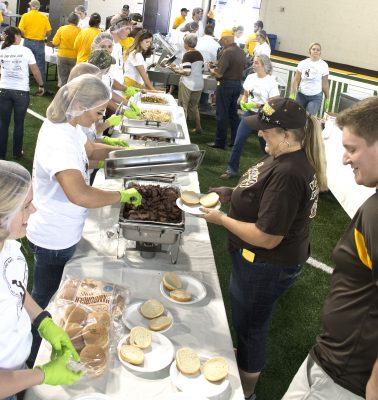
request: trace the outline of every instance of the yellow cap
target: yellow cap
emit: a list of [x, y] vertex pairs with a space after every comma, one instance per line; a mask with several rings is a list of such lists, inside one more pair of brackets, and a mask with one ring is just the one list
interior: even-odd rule
[[222, 32], [220, 36], [220, 39], [224, 37], [232, 37], [234, 36], [234, 32], [231, 29], [227, 29], [223, 31]]

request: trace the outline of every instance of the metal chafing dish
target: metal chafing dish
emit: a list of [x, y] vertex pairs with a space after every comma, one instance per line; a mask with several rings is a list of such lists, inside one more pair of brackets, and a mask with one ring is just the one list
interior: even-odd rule
[[[197, 170], [202, 161], [205, 152], [200, 150], [196, 144], [187, 144], [185, 145], [170, 145], [137, 149], [112, 151], [104, 162], [105, 178], [133, 178], [139, 177], [144, 180], [137, 180], [138, 185], [159, 185], [163, 187], [173, 187], [180, 196], [180, 187], [171, 185], [173, 173], [186, 172]], [[178, 223], [160, 222], [128, 219], [124, 218], [125, 204], [120, 211], [119, 221], [120, 231], [125, 239], [135, 241], [135, 247], [129, 248], [125, 251], [138, 250], [144, 258], [153, 257], [156, 252], [169, 253], [172, 263], [176, 263], [178, 255], [181, 235], [185, 228], [184, 212], [181, 211], [181, 219]], [[133, 181], [124, 179], [124, 186], [128, 187]], [[150, 175], [152, 180], [147, 180]], [[164, 180], [171, 183], [163, 183]]]
[[197, 170], [203, 159], [205, 151], [199, 149], [197, 145], [191, 144], [186, 145], [176, 145], [152, 147], [146, 147], [141, 149], [119, 150], [109, 153], [109, 158], [105, 160], [105, 164], [104, 169], [106, 178], [122, 178], [161, 174], [167, 173], [188, 172]]
[[123, 124], [121, 127], [121, 132], [125, 134], [129, 134], [131, 139], [139, 140], [143, 137], [151, 138], [151, 139], [155, 138], [159, 141], [160, 140], [166, 141], [173, 142], [177, 139], [182, 139], [185, 137], [183, 129], [180, 124], [172, 123], [162, 123], [158, 121], [143, 121], [143, 125], [136, 126], [128, 124], [127, 125]]
[[[119, 220], [119, 224], [122, 235], [124, 239], [135, 241], [135, 247], [129, 248], [126, 251], [140, 251], [141, 256], [145, 258], [151, 258], [155, 256], [156, 252], [168, 253], [174, 265], [177, 261], [181, 236], [185, 229], [185, 216], [183, 211], [181, 211], [181, 219], [178, 223], [168, 222], [147, 221], [128, 219], [124, 216], [126, 205], [123, 204], [120, 211]], [[180, 193], [180, 187], [160, 182], [146, 181], [124, 181], [124, 187], [127, 188], [134, 184], [143, 185], [158, 185], [165, 188], [169, 187], [175, 189], [179, 197]]]

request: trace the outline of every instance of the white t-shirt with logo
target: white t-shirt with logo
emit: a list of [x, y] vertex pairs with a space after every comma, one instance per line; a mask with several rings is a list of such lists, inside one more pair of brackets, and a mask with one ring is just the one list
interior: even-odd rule
[[55, 124], [46, 119], [40, 130], [36, 146], [33, 168], [33, 185], [34, 197], [33, 202], [37, 211], [30, 216], [27, 229], [27, 237], [35, 245], [52, 250], [58, 250], [68, 248], [78, 243], [81, 237], [84, 224], [88, 211], [87, 209], [70, 202], [56, 178], [56, 173], [70, 169], [79, 170], [85, 182], [89, 185], [88, 159], [85, 149], [87, 137], [80, 126], [74, 127], [68, 123]]
[[305, 95], [311, 96], [318, 94], [322, 92], [322, 77], [329, 75], [329, 71], [327, 63], [321, 59], [317, 61], [313, 61], [309, 58], [308, 58], [298, 63], [297, 69], [301, 74], [301, 79], [299, 87], [299, 91]]
[[[243, 87], [248, 93], [248, 103], [253, 102], [259, 104], [264, 104], [270, 97], [279, 96], [279, 90], [277, 82], [275, 78], [271, 75], [267, 75], [263, 78], [259, 78], [257, 74], [254, 73], [247, 76], [246, 80], [244, 82]], [[251, 111], [257, 111], [258, 107], [254, 109], [251, 109]]]
[[15, 240], [6, 240], [0, 254], [0, 359], [0, 370], [15, 370], [21, 368], [24, 364], [30, 353], [32, 341], [31, 326], [31, 320], [24, 306], [25, 296], [27, 288], [28, 276], [28, 269], [25, 259], [20, 250], [21, 244]]
[[11, 89], [25, 91], [30, 91], [29, 82], [29, 65], [37, 63], [34, 56], [30, 49], [21, 45], [12, 45], [4, 49], [0, 49], [0, 59], [1, 71], [0, 88], [7, 89]]
[[270, 57], [271, 53], [271, 49], [268, 43], [266, 42], [265, 42], [261, 44], [259, 43], [255, 46], [254, 53], [254, 57], [261, 55], [265, 55], [269, 57]]
[[142, 54], [139, 52], [135, 52], [135, 50], [134, 49], [129, 55], [124, 65], [124, 75], [131, 79], [144, 86], [144, 82], [139, 72], [135, 67], [138, 66], [143, 66], [146, 71], [147, 71], [147, 65]]

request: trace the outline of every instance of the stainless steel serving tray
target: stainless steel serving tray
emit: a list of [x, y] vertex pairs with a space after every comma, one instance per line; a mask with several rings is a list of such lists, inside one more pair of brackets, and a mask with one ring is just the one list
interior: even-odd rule
[[137, 126], [123, 125], [121, 128], [122, 133], [128, 134], [136, 139], [140, 136], [173, 139], [182, 139], [185, 137], [183, 129], [181, 125], [173, 123], [163, 125], [162, 127], [161, 123], [156, 122], [152, 123], [152, 121], [145, 121], [150, 123], [143, 126]]
[[120, 150], [114, 151], [109, 154], [109, 158], [105, 160], [105, 178], [122, 178], [171, 173], [188, 172], [197, 170], [203, 159], [205, 151], [199, 150], [198, 145], [190, 144], [188, 145], [175, 145], [151, 147], [146, 147], [141, 149], [125, 150]]

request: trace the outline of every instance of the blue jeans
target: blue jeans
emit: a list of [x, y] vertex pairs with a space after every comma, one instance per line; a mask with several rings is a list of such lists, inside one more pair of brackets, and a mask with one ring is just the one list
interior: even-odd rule
[[36, 60], [37, 65], [40, 71], [44, 83], [46, 83], [45, 62], [45, 45], [44, 41], [40, 41], [34, 40], [24, 39], [24, 46], [30, 49], [34, 55]]
[[225, 147], [227, 138], [227, 131], [230, 124], [231, 130], [231, 144], [234, 144], [235, 138], [239, 123], [240, 122], [237, 110], [238, 110], [237, 101], [240, 95], [242, 88], [241, 81], [237, 80], [221, 80], [216, 90], [216, 129], [215, 144], [221, 147]]
[[259, 372], [264, 368], [266, 361], [266, 349], [269, 324], [273, 310], [278, 300], [292, 285], [302, 270], [302, 265], [283, 266], [270, 264], [257, 256], [253, 263], [248, 261], [242, 256], [241, 251], [235, 251], [231, 253], [233, 265], [230, 283], [230, 290], [233, 325], [237, 335], [237, 359], [238, 367], [247, 372]]
[[13, 157], [20, 157], [22, 153], [24, 130], [24, 123], [25, 117], [29, 103], [29, 92], [25, 91], [8, 89], [0, 89], [0, 159], [5, 159], [7, 150], [7, 146], [9, 129], [12, 112], [13, 110], [14, 116], [13, 143]]
[[318, 94], [310, 96], [305, 95], [299, 92], [297, 92], [296, 99], [297, 102], [302, 105], [309, 114], [313, 115], [317, 115], [320, 109], [322, 101], [322, 91]]
[[[244, 146], [247, 140], [251, 133], [257, 133], [257, 131], [253, 131], [246, 123], [243, 119], [256, 113], [247, 110], [244, 115], [239, 124], [233, 148], [230, 157], [228, 164], [227, 171], [229, 173], [232, 175], [237, 175], [239, 168], [241, 154]], [[265, 149], [265, 143], [264, 146]]]
[[12, 396], [2, 399], [4, 400], [17, 400], [17, 396], [16, 395], [12, 395]]
[[[60, 250], [50, 250], [35, 245], [28, 240], [28, 243], [34, 255], [34, 267], [33, 280], [32, 297], [42, 309], [45, 309], [53, 295], [57, 290], [59, 286], [65, 264], [71, 259], [76, 249], [76, 245]], [[36, 358], [41, 341], [38, 331], [32, 326], [33, 341], [30, 355], [27, 362], [28, 366], [32, 367]]]

